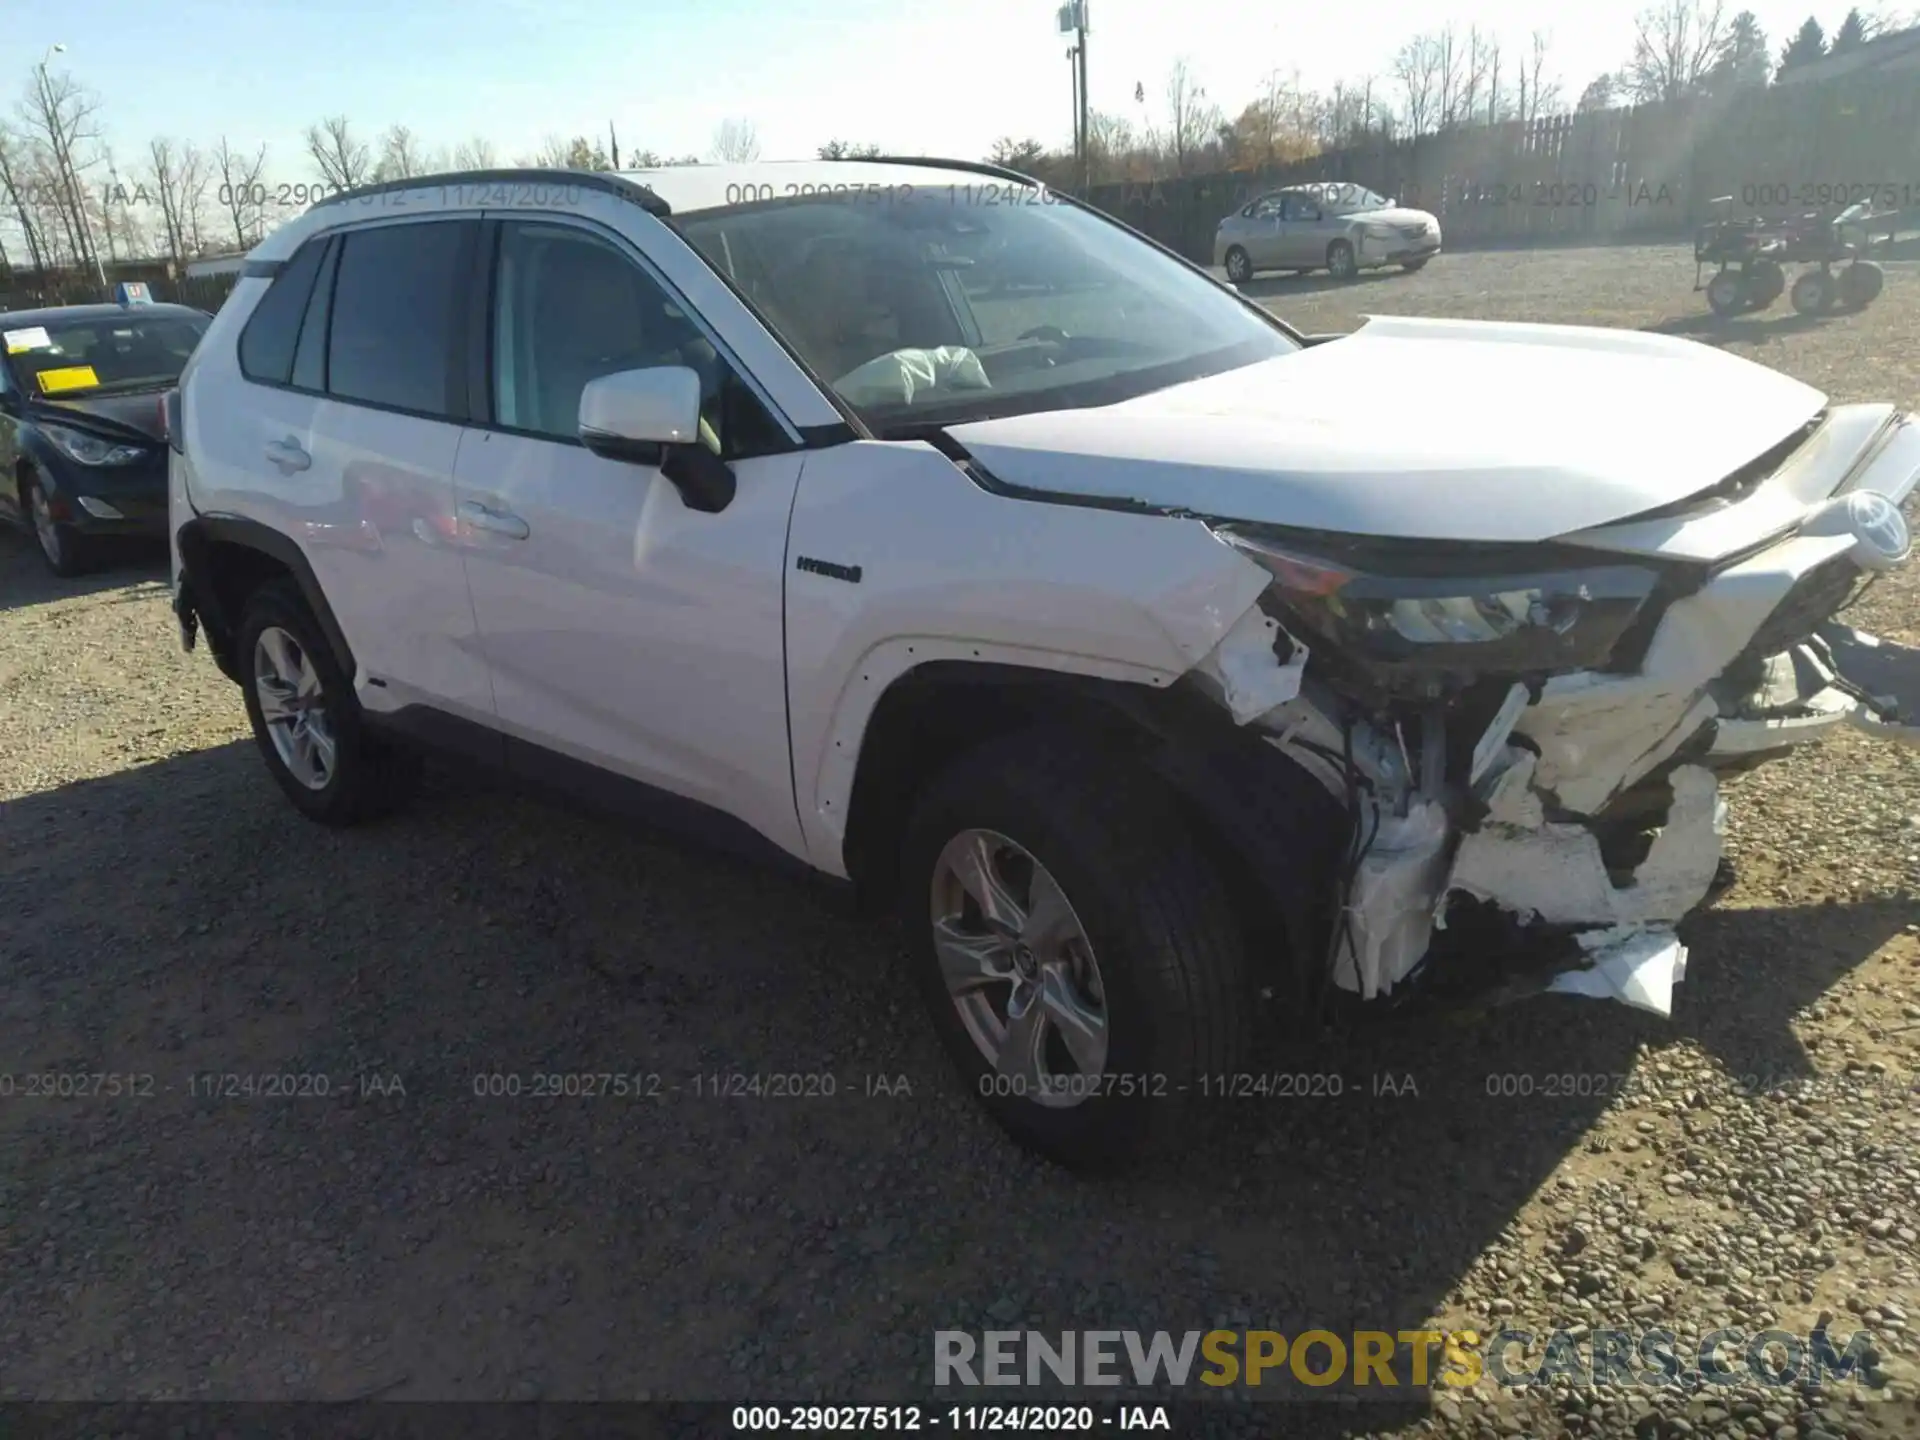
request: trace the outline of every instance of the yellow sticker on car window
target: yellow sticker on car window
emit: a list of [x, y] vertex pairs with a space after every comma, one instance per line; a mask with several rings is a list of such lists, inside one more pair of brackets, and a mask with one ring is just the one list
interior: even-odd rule
[[39, 372], [38, 378], [43, 393], [51, 394], [65, 391], [95, 387], [99, 384], [95, 371], [89, 364], [43, 370]]

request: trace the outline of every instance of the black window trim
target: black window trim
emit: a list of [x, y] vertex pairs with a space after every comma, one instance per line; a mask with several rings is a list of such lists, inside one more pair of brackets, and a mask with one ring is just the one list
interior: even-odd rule
[[[254, 303], [234, 340], [234, 358], [237, 371], [244, 382], [279, 389], [296, 389], [290, 383], [298, 351], [300, 336], [320, 271], [324, 268], [331, 236], [324, 233], [307, 239], [284, 261], [274, 262], [274, 268], [262, 277], [270, 281]], [[289, 357], [287, 381], [278, 381], [254, 374], [247, 369], [242, 350], [247, 334], [258, 319], [259, 310], [277, 284], [280, 276], [309, 246], [315, 246], [319, 255], [314, 281], [309, 284], [294, 326], [294, 342]], [[247, 278], [253, 278], [250, 271]]]
[[[339, 257], [344, 248], [344, 235], [329, 233], [321, 238], [323, 246], [320, 263], [297, 329], [287, 388], [306, 393], [308, 388], [293, 384], [293, 376], [299, 372], [301, 351], [306, 339], [306, 326], [316, 318], [322, 323], [319, 337], [321, 382], [317, 393], [325, 394], [330, 367], [329, 358], [332, 312], [332, 293], [339, 266]], [[316, 317], [316, 303], [320, 306]]]
[[[455, 350], [450, 357], [450, 400], [458, 396], [463, 414], [456, 416], [334, 394], [330, 389], [317, 389], [252, 377], [240, 369], [241, 378], [249, 384], [331, 401], [343, 405], [462, 426], [475, 424], [464, 415], [468, 407], [468, 387], [461, 380], [469, 369], [463, 341], [472, 321], [465, 307], [455, 306], [450, 338]], [[463, 209], [357, 220], [317, 231], [300, 245], [341, 243], [354, 233], [393, 226], [465, 222], [472, 227], [460, 263], [464, 276], [462, 283], [470, 290], [481, 277], [477, 274], [478, 234], [485, 222], [479, 209]], [[327, 311], [329, 349], [334, 310], [330, 293]], [[331, 380], [330, 358], [322, 365], [328, 385]], [[287, 262], [272, 262], [275, 275]], [[239, 370], [237, 338], [234, 359]], [[338, 263], [331, 268], [337, 280]], [[296, 333], [295, 352], [297, 357], [299, 337]]]
[[765, 448], [727, 459], [740, 460], [792, 453], [810, 448], [805, 431], [794, 424], [706, 319], [630, 238], [596, 220], [536, 210], [516, 210], [510, 215], [488, 215], [479, 247], [481, 266], [474, 288], [478, 298], [469, 308], [468, 325], [478, 327], [479, 342], [469, 348], [468, 370], [469, 428], [585, 449], [577, 435], [563, 436], [501, 424], [493, 418], [493, 317], [498, 278], [500, 232], [507, 223], [528, 222], [574, 228], [612, 243], [616, 250], [638, 266], [682, 312], [714, 348], [722, 363], [748, 388], [787, 438], [787, 445], [779, 449]]

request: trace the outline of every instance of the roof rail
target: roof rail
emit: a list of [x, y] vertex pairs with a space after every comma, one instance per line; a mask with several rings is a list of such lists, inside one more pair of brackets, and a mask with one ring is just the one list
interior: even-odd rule
[[332, 204], [407, 190], [460, 185], [517, 184], [562, 184], [602, 191], [633, 202], [655, 216], [664, 217], [672, 212], [667, 202], [645, 184], [614, 172], [544, 167], [478, 169], [407, 177], [347, 189], [317, 201], [309, 210]]
[[1021, 183], [1047, 188], [1046, 182], [1030, 175], [989, 162], [945, 159], [929, 156], [849, 156], [834, 157], [839, 161], [902, 165], [974, 172]]

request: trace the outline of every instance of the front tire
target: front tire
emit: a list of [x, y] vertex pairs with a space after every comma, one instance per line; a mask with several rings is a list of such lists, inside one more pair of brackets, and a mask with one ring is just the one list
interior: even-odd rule
[[1243, 247], [1231, 246], [1225, 254], [1225, 270], [1229, 282], [1238, 285], [1248, 283], [1254, 276], [1249, 253]]
[[1402, 267], [1406, 273], [1419, 273], [1429, 262], [1432, 257], [1428, 256], [1403, 262]]
[[246, 603], [235, 646], [248, 715], [267, 767], [286, 797], [307, 817], [329, 825], [349, 825], [387, 813], [409, 798], [419, 773], [418, 757], [386, 745], [366, 733], [357, 698], [299, 591], [290, 581], [272, 581], [258, 588]]
[[1750, 291], [1747, 279], [1736, 271], [1724, 270], [1715, 275], [1707, 284], [1706, 295], [1709, 306], [1715, 315], [1725, 318], [1745, 311], [1750, 305]]
[[41, 557], [53, 574], [62, 578], [73, 578], [91, 570], [94, 559], [93, 548], [88, 538], [66, 523], [53, 518], [50, 500], [37, 476], [29, 473], [22, 482], [22, 498]]
[[1250, 1052], [1255, 994], [1246, 948], [1221, 878], [1201, 856], [1171, 797], [1118, 757], [1105, 760], [1073, 737], [1030, 732], [989, 743], [957, 762], [922, 795], [903, 844], [901, 915], [913, 949], [915, 975], [943, 1044], [968, 1086], [1017, 1142], [1069, 1167], [1104, 1168], [1133, 1158], [1177, 1134], [1178, 1116], [1203, 1076], [1233, 1071]]
[[1850, 309], [1863, 308], [1877, 298], [1884, 286], [1884, 270], [1879, 264], [1869, 261], [1855, 261], [1840, 271], [1838, 278], [1839, 301]]
[[1357, 258], [1353, 246], [1347, 240], [1335, 240], [1329, 246], [1327, 254], [1327, 268], [1334, 278], [1342, 280], [1353, 280], [1358, 274]]

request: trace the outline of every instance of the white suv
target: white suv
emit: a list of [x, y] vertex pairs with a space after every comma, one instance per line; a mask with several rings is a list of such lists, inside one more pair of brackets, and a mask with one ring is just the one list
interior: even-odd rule
[[1901, 503], [1920, 477], [1920, 429], [1886, 405], [1833, 406], [1800, 382], [1709, 348], [1653, 335], [1530, 325], [1376, 319], [1349, 337], [1304, 337], [1165, 249], [1016, 175], [957, 163], [872, 161], [675, 169], [635, 176], [521, 171], [405, 180], [328, 200], [257, 247], [170, 402], [176, 612], [240, 686], [268, 768], [301, 811], [339, 824], [393, 805], [423, 740], [704, 828], [896, 904], [939, 1030], [971, 1086], [1025, 1142], [1069, 1162], [1124, 1155], [1195, 1101], [1241, 1089], [1263, 1011], [1283, 1021], [1473, 978], [1483, 957], [1438, 946], [1434, 932], [1527, 927], [1532, 983], [1666, 1008], [1685, 961], [1673, 925], [1710, 892], [1720, 860], [1718, 778], [1848, 722], [1900, 735], [1917, 657], [1829, 623], [1863, 578], [1907, 558]]

